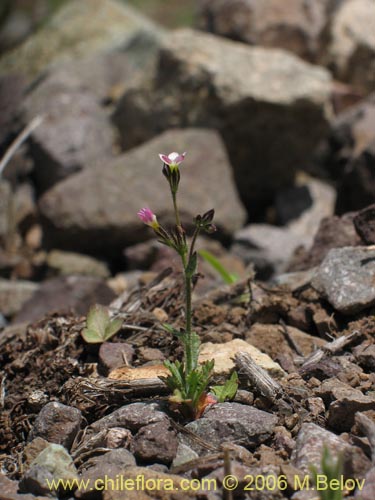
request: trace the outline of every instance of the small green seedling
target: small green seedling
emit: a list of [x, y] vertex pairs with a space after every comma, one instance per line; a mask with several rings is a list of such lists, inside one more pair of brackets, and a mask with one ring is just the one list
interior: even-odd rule
[[322, 451], [321, 468], [321, 472], [314, 466], [310, 466], [310, 470], [312, 474], [316, 486], [318, 486], [319, 476], [323, 476], [325, 480], [324, 484], [327, 484], [327, 488], [319, 489], [319, 495], [321, 500], [343, 500], [343, 491], [340, 489], [331, 489], [330, 485], [334, 483], [339, 484], [343, 473], [343, 457], [341, 452], [336, 459], [332, 456], [327, 446], [325, 444]]
[[101, 343], [108, 340], [120, 330], [123, 322], [121, 319], [117, 319], [111, 320], [108, 311], [105, 307], [98, 305], [94, 305], [90, 310], [87, 316], [86, 327], [81, 334], [84, 340], [88, 343]]

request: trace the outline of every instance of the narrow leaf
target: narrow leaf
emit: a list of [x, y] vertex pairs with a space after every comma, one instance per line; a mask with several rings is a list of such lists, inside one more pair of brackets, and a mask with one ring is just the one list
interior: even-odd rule
[[238, 276], [227, 271], [217, 258], [210, 252], [205, 250], [199, 250], [199, 255], [219, 274], [223, 281], [227, 284], [232, 284], [238, 281]]

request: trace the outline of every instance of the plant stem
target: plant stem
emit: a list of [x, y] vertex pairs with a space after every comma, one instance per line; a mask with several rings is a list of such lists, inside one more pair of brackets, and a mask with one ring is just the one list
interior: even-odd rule
[[173, 202], [174, 209], [176, 221], [176, 225], [179, 226], [181, 226], [179, 213], [177, 205], [176, 193], [172, 188], [171, 191]]

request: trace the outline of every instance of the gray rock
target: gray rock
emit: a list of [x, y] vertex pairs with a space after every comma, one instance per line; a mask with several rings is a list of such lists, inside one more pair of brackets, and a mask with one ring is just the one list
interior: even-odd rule
[[312, 280], [313, 287], [321, 293], [331, 304], [335, 309], [345, 314], [350, 314], [358, 312], [375, 304], [375, 289], [374, 285], [375, 267], [375, 246], [364, 247], [360, 246], [356, 247], [347, 247], [330, 250], [330, 251], [317, 270], [315, 275]]
[[168, 465], [172, 462], [176, 455], [178, 444], [177, 435], [176, 431], [172, 428], [170, 423], [166, 419], [152, 424], [148, 425], [141, 428], [136, 435], [133, 441], [133, 451], [136, 458], [142, 461], [142, 463], [153, 463], [155, 462]]
[[73, 481], [78, 479], [77, 471], [74, 465], [72, 458], [63, 446], [56, 444], [50, 444], [31, 462], [30, 467], [26, 472], [20, 482], [20, 490], [36, 494], [45, 494], [53, 497], [56, 491], [48, 487], [48, 482], [54, 480], [58, 481], [59, 479]]
[[100, 278], [107, 278], [111, 275], [108, 266], [103, 262], [88, 256], [76, 253], [57, 250], [52, 250], [47, 257], [47, 264], [49, 268], [59, 275], [81, 275], [94, 276]]
[[23, 280], [19, 280], [15, 281], [11, 280], [0, 279], [0, 312], [6, 316], [10, 317], [19, 312], [23, 306], [34, 294], [39, 288], [39, 284]]
[[306, 160], [321, 137], [326, 133], [328, 104], [331, 87], [330, 75], [324, 69], [312, 66], [283, 51], [251, 47], [210, 35], [189, 30], [178, 30], [165, 38], [159, 55], [158, 70], [152, 83], [125, 92], [114, 115], [114, 121], [120, 130], [123, 146], [129, 148], [169, 128], [179, 126], [211, 126], [220, 129], [227, 146], [241, 198], [253, 215], [261, 210], [265, 203], [269, 202], [277, 189], [290, 185], [297, 167]]
[[326, 30], [325, 37], [326, 42], [322, 48], [322, 55], [320, 62], [329, 67], [337, 79], [348, 82], [365, 92], [372, 92], [375, 87], [375, 39], [372, 27], [375, 22], [375, 10], [372, 0], [349, 0], [339, 3]]
[[201, 129], [170, 130], [149, 142], [115, 159], [105, 168], [101, 165], [75, 175], [54, 187], [45, 194], [40, 201], [41, 212], [48, 221], [48, 235], [54, 244], [72, 249], [88, 250], [91, 254], [95, 250], [105, 253], [114, 253], [129, 245], [152, 236], [151, 231], [138, 220], [137, 213], [142, 206], [150, 206], [163, 222], [173, 222], [173, 212], [168, 185], [161, 171], [163, 167], [157, 153], [176, 151], [188, 151], [188, 155], [182, 167], [179, 202], [183, 222], [191, 225], [193, 217], [212, 208], [216, 208], [215, 223], [221, 232], [230, 233], [241, 226], [245, 218], [245, 213], [237, 197], [232, 177], [231, 168], [223, 145], [217, 132]]
[[356, 360], [359, 365], [365, 368], [371, 372], [375, 371], [375, 345], [373, 344], [365, 345], [367, 344], [362, 344], [353, 350]]
[[7, 74], [15, 71], [23, 73], [32, 78], [44, 71], [49, 65], [77, 59], [94, 54], [102, 53], [117, 49], [125, 50], [131, 47], [136, 40], [143, 36], [147, 39], [154, 35], [156, 39], [162, 32], [156, 25], [129, 6], [113, 0], [81, 0], [78, 2], [72, 1], [65, 4], [47, 23], [20, 46], [7, 53], [0, 61], [0, 74]]
[[153, 424], [162, 421], [168, 421], [167, 415], [162, 410], [161, 406], [157, 403], [132, 403], [122, 407], [110, 414], [95, 422], [90, 425], [90, 430], [97, 432], [114, 427], [124, 427], [134, 432], [145, 426]]
[[[117, 449], [108, 452], [101, 456], [93, 460], [94, 465], [83, 472], [80, 478], [83, 481], [90, 481], [90, 484], [94, 484], [94, 481], [98, 479], [103, 479], [103, 482], [107, 476], [107, 478], [115, 480], [117, 475], [126, 474], [126, 468], [130, 466], [135, 466], [136, 462], [132, 453], [125, 449]], [[89, 487], [88, 489], [81, 488], [75, 492], [75, 497], [81, 499], [90, 500], [94, 500], [102, 498], [102, 492]]]
[[135, 354], [135, 350], [130, 344], [124, 343], [109, 342], [105, 342], [100, 345], [99, 351], [99, 361], [100, 365], [107, 374], [114, 369], [124, 365], [131, 365]]
[[72, 173], [82, 169], [91, 167], [95, 161], [106, 161], [110, 158], [114, 139], [113, 131], [107, 119], [106, 111], [100, 107], [95, 96], [82, 87], [78, 89], [66, 74], [51, 74], [31, 92], [23, 103], [24, 120], [28, 123], [34, 116], [42, 114], [45, 120], [32, 133], [30, 139], [30, 154], [34, 161], [34, 171], [37, 188], [41, 190], [45, 190]]
[[80, 428], [82, 420], [82, 415], [80, 410], [57, 402], [50, 402], [41, 410], [34, 424], [30, 437], [31, 440], [37, 437], [40, 437], [52, 443], [59, 444], [63, 446], [69, 450]]
[[[215, 446], [219, 446], [228, 441], [247, 447], [253, 448], [267, 439], [272, 435], [274, 428], [277, 423], [277, 416], [248, 406], [237, 403], [221, 403], [212, 406], [209, 410], [206, 411], [203, 417], [186, 425], [186, 429], [194, 433], [211, 445]], [[180, 435], [181, 443], [188, 445], [191, 449], [199, 454], [208, 451], [187, 435]]]
[[204, 0], [200, 2], [199, 21], [199, 27], [208, 31], [253, 45], [258, 45], [285, 49], [310, 60], [315, 60], [319, 49], [319, 38], [326, 21], [326, 14], [327, 0], [321, 0], [307, 3], [303, 0], [285, 0], [281, 3], [277, 0], [264, 0], [260, 2], [252, 0]]
[[301, 428], [297, 436], [296, 445], [291, 457], [292, 465], [306, 473], [309, 473], [309, 467], [314, 466], [321, 470], [321, 463], [323, 447], [327, 446], [332, 456], [336, 458], [339, 453], [343, 453], [344, 457], [344, 474], [350, 477], [363, 477], [370, 466], [369, 460], [361, 449], [351, 445], [338, 436], [328, 431], [313, 423], [304, 423]]
[[107, 286], [103, 280], [94, 277], [76, 276], [61, 277], [50, 279], [42, 283], [40, 287], [24, 305], [21, 311], [17, 314], [13, 320], [15, 323], [35, 321], [41, 319], [44, 315], [54, 312], [68, 312], [72, 310], [79, 314], [86, 314], [91, 306], [97, 303], [107, 305], [114, 299], [115, 295], [113, 291]]

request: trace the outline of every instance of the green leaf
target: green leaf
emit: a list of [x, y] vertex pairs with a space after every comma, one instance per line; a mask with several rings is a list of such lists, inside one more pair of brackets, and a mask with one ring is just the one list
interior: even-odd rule
[[104, 340], [105, 334], [106, 329], [109, 324], [110, 320], [108, 312], [106, 308], [100, 305], [96, 305], [91, 307], [87, 316], [87, 328], [96, 332], [98, 339]]
[[105, 340], [107, 340], [117, 333], [121, 328], [123, 323], [123, 320], [119, 319], [115, 319], [110, 321], [109, 325], [107, 325], [105, 332]]
[[238, 281], [238, 276], [227, 271], [217, 258], [210, 252], [205, 250], [199, 250], [199, 255], [220, 275], [225, 284], [232, 284]]
[[190, 278], [196, 273], [197, 265], [197, 252], [194, 252], [190, 258], [186, 268], [185, 271], [186, 276]]
[[105, 307], [98, 305], [94, 305], [90, 310], [87, 316], [86, 327], [81, 334], [84, 340], [88, 343], [101, 343], [107, 340], [117, 333], [121, 328], [123, 321], [120, 319], [111, 320], [108, 311]]
[[230, 378], [226, 381], [224, 385], [211, 387], [211, 390], [217, 398], [219, 402], [223, 402], [227, 399], [232, 399], [235, 395], [237, 391], [238, 387], [238, 377], [237, 372], [233, 372]]

